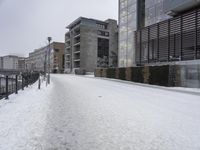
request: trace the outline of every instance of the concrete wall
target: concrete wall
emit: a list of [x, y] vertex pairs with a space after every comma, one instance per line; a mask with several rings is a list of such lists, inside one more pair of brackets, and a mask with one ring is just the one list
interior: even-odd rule
[[109, 66], [112, 67], [116, 67], [118, 66], [117, 61], [118, 63], [118, 30], [117, 21], [115, 20], [109, 19], [104, 22], [108, 22], [109, 23], [108, 28], [108, 30], [110, 30], [109, 46], [110, 50], [109, 48]]
[[87, 26], [83, 25], [82, 24], [80, 30], [81, 34], [81, 40], [80, 38], [81, 43], [80, 48], [81, 52], [80, 57], [81, 62], [80, 63], [80, 67], [81, 69], [85, 69], [88, 72], [94, 72], [95, 67], [96, 69], [97, 61], [97, 29], [94, 27]]

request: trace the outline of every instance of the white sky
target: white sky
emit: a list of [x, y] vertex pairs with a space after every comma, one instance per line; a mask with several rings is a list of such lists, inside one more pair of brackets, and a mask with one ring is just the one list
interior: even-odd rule
[[0, 0], [0, 56], [11, 54], [16, 54], [22, 56], [28, 56], [28, 53], [34, 50], [43, 46], [47, 44], [46, 37], [51, 36], [54, 41], [64, 42], [64, 35], [66, 31], [65, 27], [80, 16], [97, 19], [104, 20], [108, 18], [116, 19], [117, 21], [118, 15], [118, 0]]

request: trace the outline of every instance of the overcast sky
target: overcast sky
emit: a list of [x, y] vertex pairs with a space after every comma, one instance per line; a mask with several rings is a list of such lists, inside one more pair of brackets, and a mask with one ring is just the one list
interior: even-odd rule
[[82, 16], [90, 18], [94, 18], [102, 20], [106, 20], [108, 18], [112, 18], [117, 20], [118, 16], [118, 0], [0, 0], [0, 56], [11, 54], [16, 54], [22, 56], [28, 56], [28, 53], [47, 44], [46, 38], [52, 35], [53, 41], [57, 41], [64, 42], [64, 35], [66, 31], [65, 27], [70, 23], [79, 17]]

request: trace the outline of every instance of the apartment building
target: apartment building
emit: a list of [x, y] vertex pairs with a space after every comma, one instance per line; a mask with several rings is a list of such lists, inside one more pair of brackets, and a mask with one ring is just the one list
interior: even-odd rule
[[80, 17], [67, 26], [68, 31], [65, 35], [65, 72], [68, 73], [74, 72], [76, 70], [80, 70], [88, 72], [94, 72], [95, 67], [113, 67], [117, 66], [118, 33], [118, 29], [117, 22], [116, 20], [109, 19], [105, 21], [101, 21], [99, 20]]
[[[50, 59], [50, 72], [55, 73], [62, 73], [64, 70], [64, 51], [65, 45], [64, 43], [56, 42], [52, 42], [50, 45], [50, 49], [48, 45], [35, 50], [33, 52], [29, 53], [29, 57], [25, 60], [26, 64], [25, 65], [27, 70], [38, 71], [45, 72], [43, 71], [47, 70], [48, 62], [49, 57]], [[49, 56], [49, 49], [50, 51], [50, 57]]]

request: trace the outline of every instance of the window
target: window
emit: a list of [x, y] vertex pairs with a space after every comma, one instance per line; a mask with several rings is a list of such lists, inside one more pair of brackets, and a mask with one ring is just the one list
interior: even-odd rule
[[98, 30], [97, 33], [98, 35], [103, 36], [109, 37], [109, 32], [103, 31]]
[[107, 25], [98, 23], [95, 25], [99, 28], [103, 29], [107, 29]]
[[59, 52], [59, 49], [54, 49], [55, 52]]
[[109, 61], [109, 40], [107, 39], [102, 38], [98, 38], [98, 54], [97, 59], [98, 57], [97, 63], [97, 67], [108, 67]]

